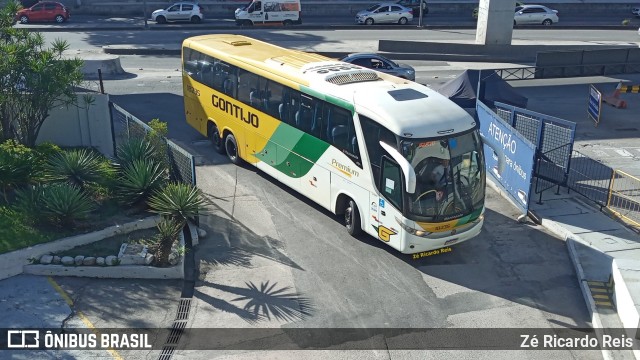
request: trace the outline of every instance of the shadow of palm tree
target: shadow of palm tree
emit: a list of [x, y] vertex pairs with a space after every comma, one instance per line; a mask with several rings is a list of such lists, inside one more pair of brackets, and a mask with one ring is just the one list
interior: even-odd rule
[[312, 315], [314, 308], [310, 299], [292, 291], [290, 287], [284, 287], [276, 289], [277, 282], [272, 284], [268, 281], [261, 283], [259, 287], [252, 282], [245, 283], [248, 288], [242, 288], [217, 284], [208, 282], [204, 283], [214, 288], [238, 295], [240, 296], [231, 301], [249, 301], [244, 305], [243, 310], [254, 315], [252, 317], [258, 321], [265, 318], [271, 320], [272, 315], [276, 320], [289, 321], [302, 320]]

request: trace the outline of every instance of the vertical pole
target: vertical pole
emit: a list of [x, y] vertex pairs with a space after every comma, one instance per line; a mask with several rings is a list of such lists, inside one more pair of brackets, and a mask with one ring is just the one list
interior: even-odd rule
[[418, 27], [421, 28], [423, 27], [422, 21], [423, 13], [423, 6], [424, 0], [421, 0], [420, 3], [419, 14], [419, 18]]
[[612, 191], [615, 179], [616, 171], [617, 170], [613, 170], [611, 179], [608, 191], [608, 197], [606, 207], [609, 208], [610, 203], [612, 195]]
[[148, 28], [147, 15], [147, 4], [146, 0], [143, 0], [143, 8], [144, 24], [144, 28], [146, 29]]
[[99, 83], [100, 89], [101, 94], [104, 94], [104, 87], [102, 73], [101, 68], [98, 68]]

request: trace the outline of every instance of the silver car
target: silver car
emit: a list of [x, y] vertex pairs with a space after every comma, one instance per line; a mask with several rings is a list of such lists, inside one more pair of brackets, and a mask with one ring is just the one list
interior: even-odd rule
[[201, 6], [196, 3], [190, 2], [180, 2], [172, 5], [165, 9], [159, 9], [154, 11], [151, 15], [151, 19], [161, 24], [171, 21], [189, 21], [193, 23], [198, 23], [202, 21], [204, 17]]
[[553, 10], [545, 6], [539, 5], [525, 5], [516, 7], [514, 17], [514, 25], [529, 24], [534, 24], [551, 25], [559, 21], [558, 12], [557, 10]]
[[404, 25], [413, 19], [413, 14], [411, 9], [402, 6], [395, 3], [382, 3], [371, 6], [367, 9], [357, 13], [355, 19], [356, 23], [369, 25], [387, 23], [395, 23]]
[[356, 54], [351, 54], [339, 60], [361, 66], [409, 80], [415, 81], [415, 71], [413, 67], [405, 64], [398, 64], [382, 56], [372, 53], [354, 53]]

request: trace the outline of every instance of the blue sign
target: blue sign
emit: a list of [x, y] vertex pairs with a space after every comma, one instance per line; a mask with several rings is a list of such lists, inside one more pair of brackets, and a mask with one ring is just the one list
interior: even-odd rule
[[588, 113], [595, 123], [596, 127], [600, 120], [601, 113], [602, 99], [602, 95], [600, 91], [596, 89], [594, 85], [590, 85], [589, 96], [588, 109]]
[[528, 210], [529, 198], [534, 167], [536, 146], [528, 140], [485, 105], [478, 101], [476, 105], [476, 110], [480, 125], [480, 132], [483, 138], [487, 172], [493, 179], [495, 183], [505, 190], [510, 196], [521, 211], [526, 215]]

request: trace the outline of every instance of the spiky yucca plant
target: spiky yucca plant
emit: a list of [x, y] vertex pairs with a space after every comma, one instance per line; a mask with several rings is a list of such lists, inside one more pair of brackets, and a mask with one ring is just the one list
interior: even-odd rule
[[156, 151], [152, 143], [142, 138], [136, 138], [134, 137], [119, 145], [116, 153], [121, 165], [131, 163], [136, 160], [142, 160], [153, 159], [156, 155]]
[[181, 222], [171, 218], [163, 217], [161, 221], [157, 225], [158, 233], [155, 239], [159, 243], [156, 252], [156, 260], [159, 265], [167, 265], [173, 243], [177, 240], [179, 233], [182, 229], [183, 225]]
[[75, 227], [76, 221], [86, 218], [94, 208], [94, 205], [90, 198], [77, 186], [66, 183], [58, 183], [45, 187], [42, 196], [43, 210], [44, 214], [51, 218], [56, 225], [67, 227]]
[[148, 202], [152, 212], [158, 213], [164, 217], [168, 217], [176, 220], [184, 225], [186, 221], [192, 219], [199, 214], [204, 206], [204, 201], [201, 190], [193, 185], [181, 183], [170, 183], [165, 187], [155, 192], [151, 197]]
[[139, 160], [137, 159], [123, 165], [117, 188], [118, 195], [122, 203], [130, 205], [135, 205], [145, 201], [156, 191], [160, 189], [167, 181], [167, 173], [160, 164], [152, 160]]
[[63, 151], [50, 158], [47, 165], [46, 170], [50, 179], [56, 181], [64, 181], [81, 189], [85, 188], [85, 184], [90, 182], [99, 183], [105, 177], [102, 157], [94, 152], [86, 149], [75, 149], [73, 150]]

